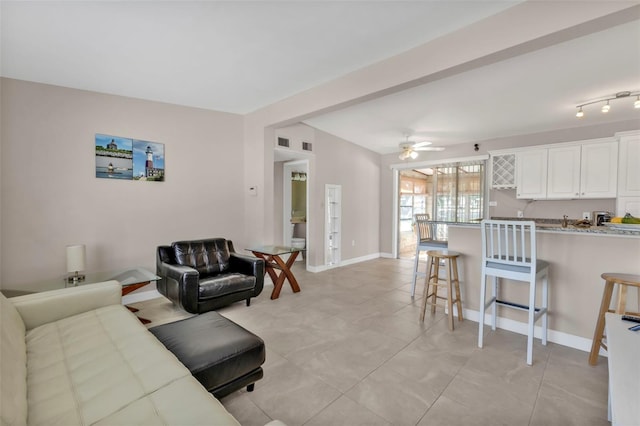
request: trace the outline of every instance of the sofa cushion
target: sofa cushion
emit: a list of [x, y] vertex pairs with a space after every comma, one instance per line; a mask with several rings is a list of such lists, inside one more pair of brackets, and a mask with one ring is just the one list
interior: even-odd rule
[[205, 300], [230, 294], [237, 292], [250, 290], [254, 289], [256, 280], [254, 276], [250, 276], [238, 273], [229, 273], [200, 279], [199, 286], [199, 300]]
[[176, 262], [181, 265], [185, 266], [189, 266], [197, 270], [203, 276], [214, 275], [225, 271], [229, 269], [229, 263], [230, 253], [225, 239], [221, 238], [213, 238], [213, 239], [182, 241], [172, 243], [172, 247], [174, 251]]
[[25, 326], [19, 314], [13, 305], [4, 295], [0, 294], [0, 378], [0, 425], [25, 425], [27, 421], [27, 354], [25, 340]]
[[191, 375], [177, 380], [147, 396], [134, 402], [121, 410], [97, 422], [94, 426], [131, 425], [163, 425], [198, 426], [208, 425], [223, 426], [241, 426], [238, 422], [230, 415], [218, 400], [204, 390], [200, 391], [202, 387]]
[[29, 331], [26, 336], [28, 375], [28, 418], [30, 424], [64, 425], [75, 424], [92, 424], [123, 409], [132, 403], [183, 377], [189, 377], [189, 372], [152, 334], [121, 304], [106, 307], [46, 324]]

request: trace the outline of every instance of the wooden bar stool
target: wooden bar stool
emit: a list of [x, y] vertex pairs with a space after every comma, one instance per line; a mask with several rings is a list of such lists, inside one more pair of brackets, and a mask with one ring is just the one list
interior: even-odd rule
[[445, 240], [436, 240], [436, 226], [429, 218], [429, 214], [415, 214], [415, 220], [417, 235], [416, 248], [412, 281], [411, 290], [411, 297], [415, 297], [416, 278], [426, 276], [426, 273], [419, 272], [419, 260], [421, 251], [444, 249], [448, 248], [448, 242]]
[[[597, 321], [589, 359], [589, 365], [597, 365], [600, 346], [607, 350], [607, 346], [603, 341], [605, 325], [605, 313], [612, 312], [619, 314], [626, 314], [626, 304], [627, 287], [632, 286], [636, 287], [640, 290], [640, 275], [617, 273], [604, 273], [600, 276], [605, 280], [605, 286]], [[616, 303], [616, 310], [610, 309], [612, 296], [616, 283], [619, 287], [618, 296]]]
[[[446, 306], [448, 310], [448, 322], [449, 328], [452, 332], [454, 328], [453, 311], [453, 304], [455, 303], [457, 308], [458, 320], [463, 322], [463, 316], [460, 292], [458, 271], [457, 264], [457, 259], [461, 254], [457, 252], [448, 250], [430, 250], [426, 252], [428, 256], [427, 272], [425, 280], [425, 286], [420, 320], [424, 321], [426, 309], [428, 302], [432, 307], [431, 311], [434, 315], [437, 304], [437, 299], [446, 300]], [[447, 276], [446, 282], [439, 281], [439, 271], [441, 258], [445, 265]], [[447, 296], [443, 297], [437, 295], [438, 287], [447, 287]]]

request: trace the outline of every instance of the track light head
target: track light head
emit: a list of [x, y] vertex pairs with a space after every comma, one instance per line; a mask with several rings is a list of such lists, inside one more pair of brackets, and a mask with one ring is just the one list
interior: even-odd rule
[[583, 107], [594, 104], [601, 103], [605, 103], [601, 108], [602, 113], [607, 113], [611, 110], [611, 106], [610, 101], [621, 99], [626, 99], [626, 98], [635, 96], [636, 100], [634, 103], [634, 108], [640, 109], [640, 91], [621, 91], [612, 95], [589, 101], [583, 103], [575, 106], [578, 110], [575, 117], [580, 118], [584, 117]]

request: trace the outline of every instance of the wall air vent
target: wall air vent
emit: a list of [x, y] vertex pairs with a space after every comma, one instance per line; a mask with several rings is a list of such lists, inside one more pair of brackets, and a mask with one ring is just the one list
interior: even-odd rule
[[312, 143], [303, 141], [302, 144], [302, 149], [305, 151], [312, 151]]
[[282, 137], [278, 137], [277, 140], [277, 145], [281, 147], [285, 147], [289, 148], [290, 146], [290, 140], [287, 138]]

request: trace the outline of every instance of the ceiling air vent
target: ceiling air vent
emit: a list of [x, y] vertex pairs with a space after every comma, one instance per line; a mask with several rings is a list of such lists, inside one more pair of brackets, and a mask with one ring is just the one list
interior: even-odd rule
[[312, 151], [312, 143], [303, 141], [302, 144], [302, 149], [306, 151]]
[[289, 148], [290, 146], [290, 140], [287, 138], [279, 137], [278, 136], [277, 141], [278, 146], [282, 147], [286, 147]]

